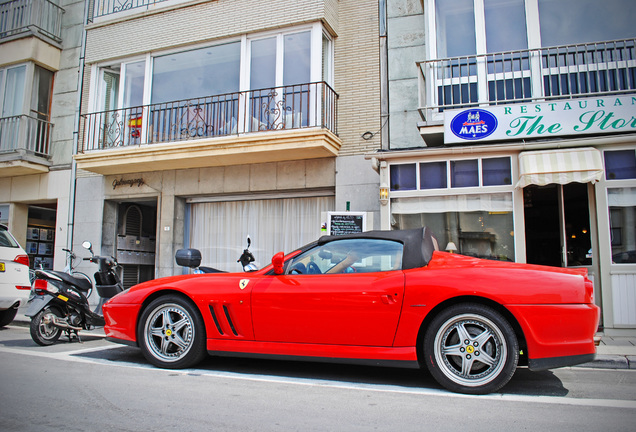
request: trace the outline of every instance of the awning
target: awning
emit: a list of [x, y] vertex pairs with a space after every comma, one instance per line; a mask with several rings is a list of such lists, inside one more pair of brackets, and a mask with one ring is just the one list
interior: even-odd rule
[[597, 148], [587, 148], [580, 148], [523, 152], [519, 154], [519, 180], [515, 188], [522, 188], [528, 185], [533, 184], [541, 186], [553, 183], [560, 184], [566, 184], [574, 182], [582, 183], [597, 182], [603, 177], [603, 166], [601, 153]]

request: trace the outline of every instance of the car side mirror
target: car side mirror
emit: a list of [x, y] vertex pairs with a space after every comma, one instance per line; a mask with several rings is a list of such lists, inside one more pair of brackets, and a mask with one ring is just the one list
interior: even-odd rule
[[275, 275], [282, 275], [284, 272], [284, 254], [283, 252], [279, 252], [272, 257], [272, 263]]

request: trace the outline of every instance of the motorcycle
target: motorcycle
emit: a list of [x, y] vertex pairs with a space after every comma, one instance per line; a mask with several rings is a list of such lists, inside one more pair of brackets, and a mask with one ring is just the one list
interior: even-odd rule
[[[32, 339], [39, 345], [46, 346], [54, 344], [64, 331], [70, 342], [75, 338], [81, 342], [78, 331], [104, 326], [105, 322], [103, 316], [102, 307], [105, 302], [120, 292], [124, 291], [123, 285], [116, 272], [118, 264], [115, 258], [95, 255], [90, 242], [86, 241], [81, 245], [91, 253], [91, 257], [82, 259], [98, 265], [98, 269], [94, 276], [95, 284], [85, 275], [73, 272], [73, 261], [75, 254], [68, 249], [70, 264], [66, 272], [46, 270], [36, 270], [26, 316], [31, 317], [30, 331]], [[91, 309], [88, 299], [93, 291], [95, 287], [99, 295], [99, 302], [95, 308]]]
[[[178, 249], [175, 255], [175, 259], [178, 265], [191, 268], [195, 274], [210, 273], [225, 273], [225, 271], [220, 270], [210, 267], [199, 266], [202, 259], [200, 251], [196, 249], [188, 248], [190, 249]], [[245, 272], [250, 272], [258, 270], [258, 267], [254, 264], [255, 258], [249, 249], [251, 245], [251, 238], [247, 235], [247, 248], [243, 250], [243, 252], [237, 261], [240, 262]]]

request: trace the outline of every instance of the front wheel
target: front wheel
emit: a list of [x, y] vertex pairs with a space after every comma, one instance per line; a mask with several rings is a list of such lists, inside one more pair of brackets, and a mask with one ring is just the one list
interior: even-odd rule
[[202, 360], [206, 356], [205, 343], [205, 332], [201, 317], [195, 307], [187, 300], [181, 297], [173, 295], [168, 295], [156, 299], [145, 308], [139, 321], [138, 330], [138, 339], [143, 355], [149, 362], [158, 367], [171, 369], [186, 368], [194, 365]]
[[500, 313], [489, 307], [478, 304], [457, 304], [443, 311], [432, 321], [426, 332], [423, 346], [427, 367], [435, 379], [443, 386], [452, 391], [473, 394], [487, 394], [498, 390], [510, 380], [517, 367], [519, 352], [517, 338], [510, 324]]
[[32, 338], [38, 345], [47, 346], [54, 344], [59, 338], [63, 330], [54, 325], [53, 321], [55, 317], [61, 317], [62, 314], [55, 308], [47, 307], [43, 309], [32, 318], [30, 325], [30, 333]]

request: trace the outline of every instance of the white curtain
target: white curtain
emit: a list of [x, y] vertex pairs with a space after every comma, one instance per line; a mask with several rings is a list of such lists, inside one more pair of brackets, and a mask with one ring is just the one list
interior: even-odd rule
[[612, 188], [608, 190], [608, 203], [609, 207], [636, 207], [636, 188]]
[[393, 199], [391, 202], [391, 211], [395, 214], [443, 213], [448, 212], [471, 212], [475, 211], [506, 212], [513, 211], [512, 195], [509, 193], [494, 193], [492, 194], [469, 195], [430, 196], [428, 197], [414, 197]]
[[313, 197], [309, 198], [299, 198], [197, 203], [191, 205], [190, 247], [200, 249], [202, 256], [202, 265], [216, 268], [227, 271], [243, 271], [237, 260], [246, 246], [246, 236], [250, 236], [252, 240], [251, 250], [256, 259], [255, 264], [260, 268], [270, 264], [272, 255], [281, 251], [288, 253], [318, 238], [321, 234], [321, 212], [333, 211], [334, 205], [334, 197]]

